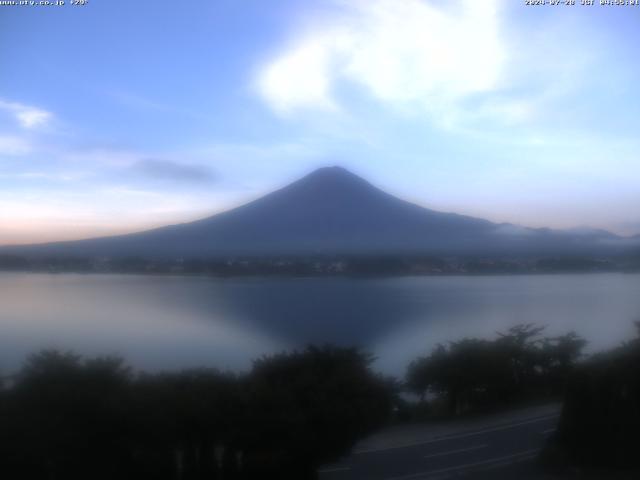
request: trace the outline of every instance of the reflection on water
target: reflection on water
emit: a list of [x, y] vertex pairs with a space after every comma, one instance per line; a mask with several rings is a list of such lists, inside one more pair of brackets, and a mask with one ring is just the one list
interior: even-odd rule
[[48, 346], [73, 349], [82, 353], [119, 353], [134, 365], [146, 368], [177, 368], [201, 364], [236, 369], [248, 368], [251, 360], [263, 354], [307, 344], [326, 342], [364, 347], [376, 354], [378, 368], [387, 373], [401, 374], [411, 359], [429, 350], [434, 344], [467, 336], [490, 336], [516, 323], [531, 322], [547, 325], [550, 334], [575, 330], [588, 339], [592, 350], [613, 346], [633, 333], [632, 320], [640, 318], [640, 275], [609, 274], [585, 275], [458, 277], [346, 278], [301, 278], [223, 279], [195, 277], [47, 274], [0, 274], [0, 370], [14, 369], [27, 353]]

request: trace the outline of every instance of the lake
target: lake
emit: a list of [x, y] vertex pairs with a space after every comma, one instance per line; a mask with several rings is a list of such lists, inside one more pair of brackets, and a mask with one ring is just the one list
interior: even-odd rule
[[203, 365], [236, 370], [249, 369], [251, 360], [265, 354], [295, 348], [311, 342], [360, 346], [376, 355], [375, 368], [385, 373], [402, 375], [408, 363], [415, 357], [429, 352], [435, 344], [468, 336], [491, 337], [517, 323], [531, 322], [546, 326], [550, 335], [574, 330], [588, 340], [590, 352], [616, 345], [634, 334], [633, 320], [640, 319], [640, 274], [397, 277], [393, 278], [223, 278], [132, 275], [1, 273], [0, 278], [0, 371], [7, 372], [18, 367], [27, 354], [46, 347], [69, 349], [85, 354], [119, 354], [136, 367], [147, 369], [173, 369]]

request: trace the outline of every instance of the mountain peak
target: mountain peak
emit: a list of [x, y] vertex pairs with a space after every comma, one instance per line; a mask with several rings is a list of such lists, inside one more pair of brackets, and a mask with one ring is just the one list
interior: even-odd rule
[[321, 167], [313, 171], [306, 176], [306, 178], [356, 178], [362, 180], [364, 180], [360, 177], [343, 167], [337, 165], [331, 166]]
[[374, 187], [361, 177], [341, 166], [328, 166], [319, 168], [313, 171], [293, 184], [301, 186], [321, 186], [351, 188], [367, 186], [369, 189]]
[[340, 166], [330, 166], [317, 169], [298, 180], [269, 196], [282, 199], [286, 203], [298, 203], [323, 205], [325, 209], [338, 208], [347, 203], [370, 201], [374, 197], [378, 198], [383, 197], [391, 197], [361, 177]]
[[321, 167], [315, 170], [315, 172], [328, 172], [336, 174], [349, 174], [353, 175], [354, 174], [347, 169], [346, 168], [339, 165], [331, 165], [333, 166], [329, 166]]
[[22, 251], [73, 256], [130, 256], [180, 258], [217, 258], [228, 255], [286, 255], [339, 254], [427, 254], [432, 255], [489, 254], [557, 254], [567, 252], [611, 252], [617, 237], [585, 236], [569, 232], [564, 235], [557, 235], [550, 231], [510, 228], [480, 219], [429, 210], [390, 195], [352, 172], [340, 166], [327, 166], [316, 170], [291, 184], [235, 209], [190, 223], [164, 227], [135, 234], [40, 246], [22, 247]]

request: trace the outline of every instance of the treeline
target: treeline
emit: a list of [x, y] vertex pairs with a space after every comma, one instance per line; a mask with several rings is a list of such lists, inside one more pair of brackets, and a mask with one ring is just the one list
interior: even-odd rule
[[409, 365], [406, 376], [406, 385], [409, 390], [418, 395], [431, 409], [438, 408], [440, 413], [455, 415], [478, 410], [494, 408], [525, 400], [551, 398], [560, 398], [564, 392], [566, 381], [582, 355], [586, 341], [573, 332], [556, 337], [542, 337], [543, 328], [530, 324], [522, 324], [513, 327], [493, 340], [468, 338], [437, 346], [430, 355], [416, 359]]
[[0, 255], [0, 270], [14, 271], [65, 272], [78, 272], [148, 273], [157, 274], [177, 273], [222, 276], [275, 275], [302, 276], [347, 274], [351, 275], [430, 273], [454, 272], [456, 267], [439, 258], [427, 256], [350, 255], [346, 256], [336, 255], [260, 257], [151, 259], [142, 257], [129, 257], [99, 258], [66, 256], [62, 257], [26, 257], [7, 255]]
[[27, 257], [11, 255], [0, 255], [0, 270], [7, 271], [64, 272], [110, 272], [114, 273], [187, 274], [221, 276], [274, 275], [301, 276], [336, 275], [401, 275], [512, 274], [580, 272], [640, 271], [640, 257], [593, 258], [583, 257], [534, 258], [530, 257], [515, 258], [479, 257], [475, 256], [461, 257], [445, 257], [418, 255], [340, 255], [285, 257], [244, 257], [200, 259], [152, 259], [140, 257], [102, 258], [63, 256], [65, 257]]
[[[497, 409], [532, 400], [565, 399], [559, 430], [544, 453], [549, 464], [560, 465], [637, 466], [640, 424], [640, 337], [613, 351], [584, 359], [585, 340], [572, 332], [558, 336], [544, 336], [544, 329], [529, 323], [512, 327], [491, 340], [468, 338], [441, 345], [409, 364], [403, 383], [372, 372], [373, 357], [356, 349], [326, 346], [262, 357], [255, 361], [249, 373], [238, 374], [203, 368], [170, 373], [136, 373], [119, 358], [82, 358], [72, 353], [44, 351], [29, 357], [18, 372], [0, 382], [0, 470], [7, 478], [34, 479], [179, 479], [314, 479], [318, 467], [348, 453], [356, 441], [391, 420], [420, 420]], [[420, 401], [411, 405], [399, 395], [402, 388], [419, 396]]]
[[[543, 459], [547, 465], [562, 471], [584, 468], [597, 471], [601, 469], [608, 472], [617, 469], [636, 473], [624, 478], [639, 478], [640, 472], [640, 377], [640, 322], [636, 322], [638, 334], [636, 338], [613, 350], [595, 355], [578, 367], [569, 379], [561, 416], [557, 431], [545, 449]], [[611, 473], [601, 477], [620, 478]]]
[[371, 357], [354, 349], [310, 347], [303, 351], [260, 358], [246, 376], [205, 369], [168, 373], [135, 375], [119, 358], [83, 359], [71, 353], [47, 351], [31, 356], [17, 374], [5, 384], [0, 397], [0, 470], [4, 478], [35, 479], [219, 479], [269, 478], [288, 479], [314, 478], [317, 467], [347, 452], [356, 440], [386, 422], [392, 409], [394, 390], [388, 382], [370, 371]]
[[457, 415], [467, 412], [475, 412], [537, 399], [558, 399], [564, 403], [556, 432], [550, 439], [541, 456], [544, 465], [562, 475], [585, 471], [585, 478], [640, 478], [640, 344], [640, 320], [635, 338], [612, 350], [585, 357], [582, 352], [587, 342], [573, 332], [553, 337], [543, 337], [543, 328], [529, 324], [515, 326], [493, 340], [465, 339], [436, 347], [430, 355], [417, 359], [408, 366], [405, 386], [420, 397], [423, 401], [413, 408], [422, 418], [437, 415]]

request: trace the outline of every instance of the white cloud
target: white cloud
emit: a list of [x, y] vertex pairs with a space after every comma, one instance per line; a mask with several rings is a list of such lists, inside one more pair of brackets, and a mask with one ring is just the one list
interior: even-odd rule
[[331, 83], [329, 63], [333, 53], [333, 45], [330, 39], [320, 37], [307, 40], [301, 45], [277, 59], [263, 71], [259, 80], [259, 86], [263, 94], [273, 108], [280, 112], [286, 112], [299, 107], [312, 107], [324, 109], [334, 109], [336, 105], [331, 97], [330, 89]]
[[276, 58], [261, 71], [258, 80], [260, 92], [269, 104], [279, 113], [290, 113], [299, 108], [337, 108], [336, 87], [339, 81], [346, 81], [362, 86], [377, 100], [400, 107], [418, 104], [421, 109], [434, 113], [441, 113], [459, 100], [474, 94], [490, 91], [498, 87], [506, 54], [499, 33], [499, 0], [482, 1], [462, 0], [453, 8], [443, 9], [420, 0], [363, 0], [345, 4], [342, 16], [303, 37], [292, 47]]
[[30, 153], [32, 149], [32, 147], [28, 141], [18, 136], [8, 135], [0, 135], [0, 155], [24, 155]]
[[45, 126], [53, 119], [53, 114], [45, 110], [36, 107], [30, 106], [15, 102], [0, 100], [0, 109], [10, 113], [22, 128], [31, 129], [38, 127]]

